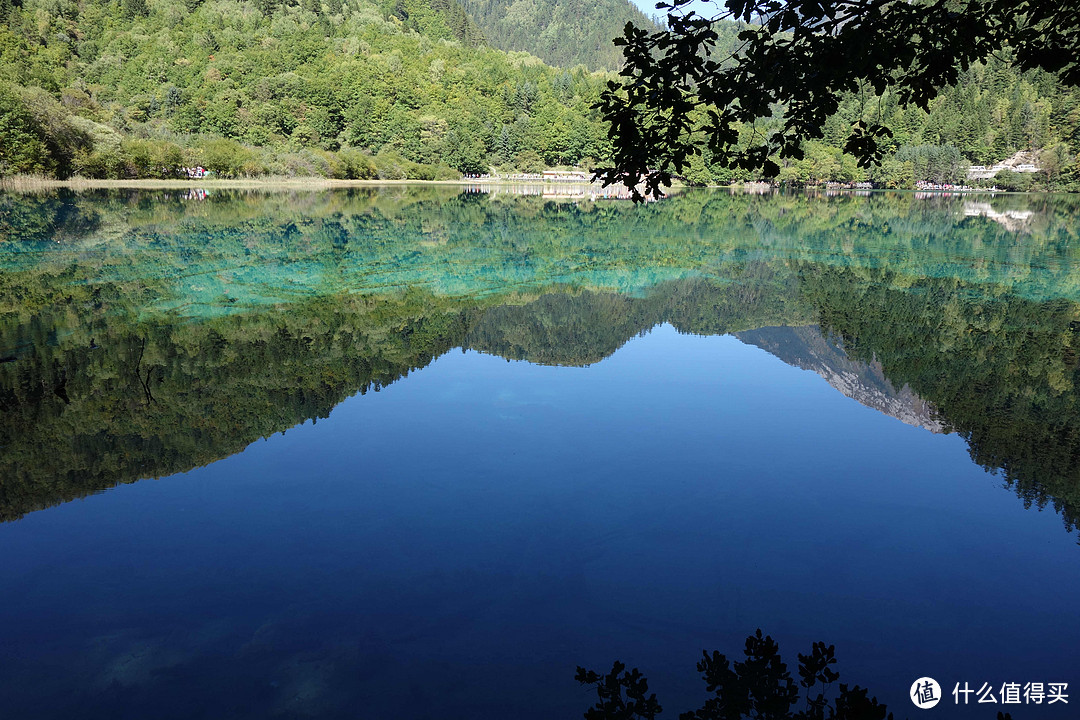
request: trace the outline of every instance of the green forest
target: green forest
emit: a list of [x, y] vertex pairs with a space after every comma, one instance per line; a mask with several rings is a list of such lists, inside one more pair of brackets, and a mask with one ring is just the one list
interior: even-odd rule
[[[1018, 73], [1009, 62], [1010, 49], [1004, 48], [1000, 55], [966, 70], [957, 86], [946, 89], [933, 103], [929, 114], [913, 107], [902, 108], [891, 90], [878, 97], [870, 90], [851, 94], [826, 124], [824, 140], [808, 144], [807, 159], [784, 166], [779, 178], [804, 182], [828, 179], [865, 178], [886, 187], [909, 187], [918, 180], [946, 183], [964, 182], [969, 165], [991, 166], [1021, 151], [1032, 152], [1041, 170], [1031, 175], [1007, 171], [990, 183], [1011, 191], [1035, 188], [1080, 190], [1080, 166], [1076, 163], [1080, 145], [1080, 91], [1060, 84], [1051, 74], [1043, 72]], [[838, 152], [855, 121], [882, 122], [895, 133], [885, 146], [887, 154], [883, 163], [860, 176], [851, 157]]]
[[622, 35], [625, 24], [630, 21], [639, 27], [654, 29], [658, 26], [627, 0], [461, 0], [469, 16], [479, 25], [490, 45], [506, 50], [525, 50], [539, 57], [550, 65], [570, 68], [581, 64], [593, 69], [619, 70], [623, 63], [622, 51], [611, 40]]
[[[356, 179], [457, 179], [463, 174], [534, 172], [554, 166], [596, 167], [609, 158], [608, 132], [593, 106], [620, 60], [609, 39], [627, 19], [648, 27], [652, 22], [623, 0], [595, 4], [484, 0], [199, 0], [0, 0], [0, 176], [25, 174], [59, 178], [169, 178], [183, 175], [181, 168], [203, 167], [224, 178], [269, 176]], [[1005, 47], [990, 61], [967, 69], [958, 85], [943, 92], [928, 112], [899, 106], [892, 93], [853, 92], [826, 124], [824, 140], [807, 143], [805, 160], [784, 162], [777, 179], [720, 167], [705, 155], [695, 157], [683, 180], [695, 185], [772, 179], [799, 186], [829, 182], [871, 182], [886, 188], [911, 187], [916, 181], [961, 182], [970, 164], [992, 164], [1023, 150], [1034, 153], [1041, 171], [1029, 174], [1006, 172], [992, 182], [1009, 190], [1079, 188], [1080, 95], [1046, 73], [1017, 73]], [[896, 133], [882, 166], [863, 170], [840, 149], [852, 124], [863, 118], [884, 122]], [[735, 49], [739, 24], [719, 25], [719, 50]], [[783, 114], [778, 107], [776, 118], [742, 128], [745, 139], [767, 131]]]
[[58, 177], [171, 177], [178, 167], [204, 166], [224, 177], [271, 175], [344, 178], [437, 179], [487, 171], [490, 163], [529, 171], [557, 164], [591, 164], [606, 153], [606, 135], [592, 108], [604, 78], [581, 67], [568, 71], [547, 66], [533, 56], [490, 49], [456, 3], [398, 0], [383, 7], [360, 0], [282, 4], [226, 0], [182, 3], [128, 0], [123, 3], [27, 0], [20, 8], [4, 2], [0, 15], [0, 59], [11, 82], [0, 84], [0, 174], [35, 173]]

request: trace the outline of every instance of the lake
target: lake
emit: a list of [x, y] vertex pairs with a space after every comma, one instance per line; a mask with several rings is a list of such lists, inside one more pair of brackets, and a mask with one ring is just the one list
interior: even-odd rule
[[[758, 628], [775, 638], [790, 670], [816, 640], [835, 645], [841, 682], [864, 686], [900, 718], [920, 715], [908, 692], [916, 678], [933, 677], [943, 689], [938, 717], [1073, 718], [1080, 699], [1080, 546], [1080, 199], [1063, 196], [948, 196], [912, 193], [754, 195], [690, 190], [648, 205], [396, 185], [341, 191], [104, 191], [0, 195], [0, 715], [13, 718], [580, 718], [596, 696], [574, 680], [577, 666], [606, 672], [617, 659], [644, 672], [669, 718], [700, 706], [708, 695], [695, 667], [704, 649], [740, 658], [744, 640]], [[991, 687], [1001, 703], [1004, 683], [1068, 683], [1069, 704], [956, 704], [953, 689]]]

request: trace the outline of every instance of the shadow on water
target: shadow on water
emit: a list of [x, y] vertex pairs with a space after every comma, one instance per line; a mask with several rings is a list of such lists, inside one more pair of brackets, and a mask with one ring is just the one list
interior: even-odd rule
[[[717, 651], [704, 653], [696, 667], [705, 684], [708, 698], [699, 709], [679, 713], [680, 720], [891, 720], [895, 715], [866, 688], [841, 683], [835, 646], [816, 641], [808, 654], [797, 653], [797, 682], [780, 654], [777, 642], [759, 629], [746, 639], [741, 659], [730, 659]], [[653, 720], [664, 712], [655, 693], [650, 693], [647, 678], [636, 668], [628, 671], [622, 662], [615, 661], [610, 672], [602, 674], [579, 666], [574, 679], [596, 691], [597, 702], [584, 713], [585, 720]], [[935, 682], [920, 678], [912, 687], [912, 699], [930, 708], [943, 701], [942, 690]], [[1013, 720], [1010, 713], [997, 711], [997, 720]]]

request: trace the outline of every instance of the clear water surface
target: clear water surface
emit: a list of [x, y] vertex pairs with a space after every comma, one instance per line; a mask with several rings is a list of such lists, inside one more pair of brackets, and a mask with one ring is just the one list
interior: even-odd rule
[[774, 636], [790, 665], [818, 639], [836, 645], [842, 681], [867, 687], [901, 717], [920, 716], [906, 696], [914, 679], [929, 675], [942, 683], [1069, 682], [1070, 705], [954, 707], [948, 694], [938, 717], [1072, 718], [1080, 701], [1080, 554], [1075, 527], [1080, 507], [1080, 203], [1064, 197], [879, 194], [820, 197], [688, 192], [642, 208], [616, 201], [577, 202], [399, 187], [364, 191], [281, 193], [106, 192], [0, 196], [0, 713], [10, 718], [579, 718], [594, 698], [573, 679], [577, 665], [605, 671], [616, 658], [643, 670], [671, 718], [707, 697], [694, 666], [703, 648], [736, 656], [756, 627]]

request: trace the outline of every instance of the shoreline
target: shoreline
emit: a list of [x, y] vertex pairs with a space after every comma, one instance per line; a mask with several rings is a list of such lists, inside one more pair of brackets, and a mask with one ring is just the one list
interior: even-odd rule
[[[31, 176], [8, 176], [0, 179], [0, 192], [27, 192], [66, 189], [75, 191], [109, 189], [182, 190], [323, 190], [359, 187], [403, 187], [414, 186], [475, 187], [480, 186], [504, 188], [520, 187], [524, 185], [557, 188], [601, 187], [599, 183], [579, 182], [555, 182], [484, 179], [423, 180], [419, 179], [372, 179], [354, 180], [317, 177], [275, 177], [228, 179], [223, 178], [131, 179], [94, 179], [77, 177], [64, 180]], [[922, 193], [937, 195], [974, 195], [1071, 194], [1064, 191], [1016, 191], [971, 187], [950, 190], [907, 188], [883, 189], [827, 188], [823, 186], [806, 186], [787, 190], [820, 193], [854, 192], [867, 193], [887, 192]], [[700, 186], [704, 189], [722, 189], [757, 194], [784, 192], [784, 188], [760, 183]], [[666, 194], [690, 188], [679, 181], [669, 188]]]
[[358, 187], [424, 185], [465, 186], [477, 183], [471, 180], [351, 180], [316, 177], [226, 179], [222, 178], [132, 179], [105, 179], [73, 178], [65, 180], [22, 176], [0, 178], [0, 190], [69, 189], [75, 190], [92, 189], [207, 189], [211, 188], [228, 189], [287, 188], [302, 189], [326, 189], [344, 187]]
[[[538, 196], [551, 200], [608, 199], [629, 199], [629, 192], [617, 185], [603, 187], [599, 182], [492, 179], [463, 178], [450, 180], [384, 179], [346, 180], [317, 177], [275, 177], [228, 179], [219, 178], [131, 179], [92, 179], [77, 177], [65, 180], [28, 176], [0, 177], [0, 192], [19, 193], [44, 193], [60, 190], [87, 192], [99, 190], [176, 190], [196, 193], [218, 191], [241, 190], [276, 192], [318, 192], [351, 188], [457, 188], [463, 191]], [[676, 194], [686, 187], [681, 183], [676, 183], [665, 190], [665, 195]]]

